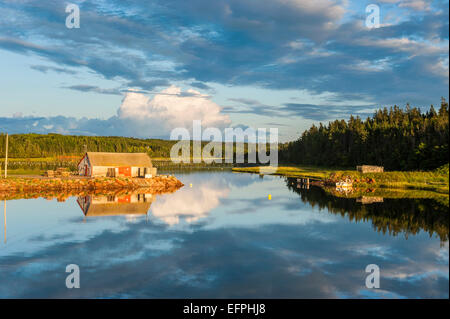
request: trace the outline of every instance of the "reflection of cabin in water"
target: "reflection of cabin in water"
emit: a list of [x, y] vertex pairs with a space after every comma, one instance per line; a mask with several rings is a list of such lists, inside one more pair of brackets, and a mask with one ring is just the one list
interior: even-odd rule
[[130, 215], [146, 215], [154, 199], [154, 195], [150, 194], [130, 194], [128, 195], [112, 196], [94, 195], [81, 196], [76, 200], [86, 217], [96, 216]]
[[382, 197], [362, 196], [362, 197], [357, 199], [356, 201], [363, 204], [381, 203], [384, 202], [384, 198]]
[[78, 164], [78, 169], [79, 175], [94, 177], [102, 176], [115, 177], [125, 176], [132, 177], [144, 177], [149, 178], [156, 175], [156, 168], [153, 167], [150, 157], [145, 153], [118, 153], [96, 152], [87, 152], [83, 157]]

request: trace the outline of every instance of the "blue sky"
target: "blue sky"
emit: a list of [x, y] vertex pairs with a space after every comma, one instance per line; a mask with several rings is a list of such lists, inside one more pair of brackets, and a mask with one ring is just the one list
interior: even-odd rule
[[[179, 126], [190, 128], [192, 120], [199, 119], [206, 125], [221, 128], [231, 126], [260, 128], [278, 127], [281, 141], [292, 140], [313, 123], [347, 117], [351, 114], [366, 117], [377, 107], [410, 104], [426, 109], [431, 104], [438, 105], [441, 96], [448, 98], [448, 1], [408, 0], [357, 1], [337, 0], [215, 0], [93, 1], [70, 1], [80, 6], [80, 29], [69, 29], [65, 27], [67, 1], [17, 1], [1, 0], [0, 8], [0, 130], [12, 133], [27, 132], [99, 135], [121, 135], [141, 137], [168, 137], [172, 129]], [[380, 28], [370, 29], [365, 26], [366, 6], [372, 2], [380, 7]]]

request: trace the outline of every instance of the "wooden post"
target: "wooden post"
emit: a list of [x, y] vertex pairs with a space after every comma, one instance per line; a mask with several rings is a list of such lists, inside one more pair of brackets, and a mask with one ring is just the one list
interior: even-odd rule
[[[5, 158], [5, 173], [4, 175], [6, 179], [7, 177], [7, 173], [8, 151], [8, 133], [6, 133], [6, 141]], [[6, 206], [6, 203], [5, 204]]]
[[6, 244], [7, 239], [6, 238], [6, 198], [4, 201], [4, 243]]

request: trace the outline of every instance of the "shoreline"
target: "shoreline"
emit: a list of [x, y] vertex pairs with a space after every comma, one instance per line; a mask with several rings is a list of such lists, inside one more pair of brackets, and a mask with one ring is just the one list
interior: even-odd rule
[[11, 177], [0, 179], [0, 198], [9, 197], [13, 197], [18, 194], [31, 193], [60, 192], [67, 192], [74, 191], [78, 192], [89, 191], [115, 191], [126, 190], [130, 191], [137, 190], [142, 188], [149, 192], [157, 194], [162, 193], [173, 192], [184, 186], [175, 176], [159, 175], [151, 178], [132, 178], [118, 177], [114, 178], [106, 177], [98, 177], [90, 178], [74, 176], [66, 177], [54, 177], [48, 178], [39, 176], [29, 177]]
[[371, 189], [375, 188], [390, 189], [417, 190], [421, 190], [434, 192], [442, 194], [449, 194], [449, 177], [448, 173], [435, 171], [426, 172], [418, 171], [407, 171], [403, 172], [397, 171], [392, 171], [380, 173], [361, 173], [354, 170], [344, 170], [306, 166], [300, 166], [289, 165], [285, 166], [281, 166], [272, 169], [271, 173], [263, 173], [268, 170], [264, 166], [260, 167], [241, 167], [232, 169], [233, 172], [280, 176], [296, 178], [310, 178], [315, 186], [326, 187], [334, 186], [336, 182], [348, 179], [352, 180], [354, 188], [363, 189]]

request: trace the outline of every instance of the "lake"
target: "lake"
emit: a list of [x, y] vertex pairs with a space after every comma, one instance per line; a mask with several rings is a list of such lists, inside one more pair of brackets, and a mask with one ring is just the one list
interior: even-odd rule
[[[44, 198], [11, 200], [6, 202], [6, 219], [1, 231], [0, 254], [0, 298], [449, 298], [449, 224], [448, 205], [432, 199], [380, 198], [370, 201], [335, 197], [316, 187], [299, 188], [295, 180], [282, 177], [234, 173], [230, 171], [196, 171], [174, 174], [186, 185], [175, 193], [161, 195], [135, 194], [118, 197], [110, 196], [94, 196], [70, 197], [64, 201], [50, 200]], [[80, 288], [68, 289], [66, 285], [66, 267], [74, 263], [80, 268]], [[380, 272], [380, 288], [366, 288], [366, 265], [377, 264]]]

